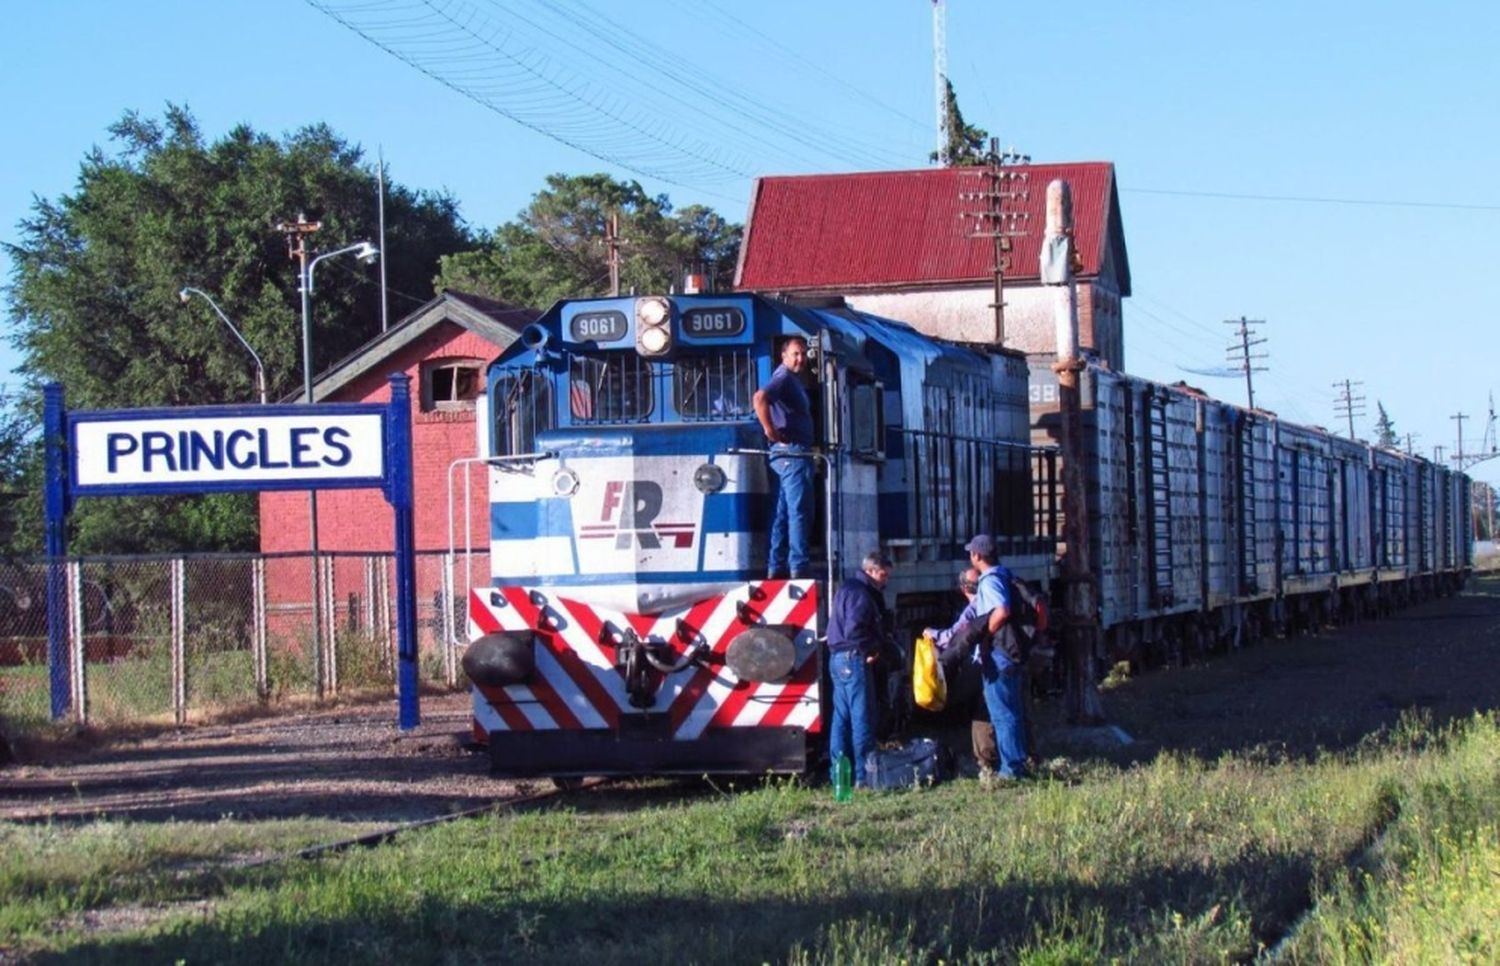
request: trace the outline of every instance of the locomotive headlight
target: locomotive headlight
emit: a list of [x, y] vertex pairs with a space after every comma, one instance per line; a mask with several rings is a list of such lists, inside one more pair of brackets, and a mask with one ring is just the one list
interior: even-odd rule
[[636, 316], [638, 321], [647, 326], [660, 326], [670, 319], [670, 305], [667, 300], [662, 298], [653, 297], [637, 299]]
[[653, 356], [665, 353], [670, 347], [670, 334], [665, 327], [643, 327], [638, 331], [637, 345], [641, 354]]
[[724, 488], [726, 481], [725, 473], [718, 465], [706, 463], [699, 466], [694, 473], [694, 483], [697, 489], [706, 494], [718, 492]]
[[671, 320], [671, 306], [667, 299], [656, 297], [638, 299], [636, 303], [637, 336], [636, 340], [638, 353], [648, 356], [657, 356], [665, 354], [671, 349], [672, 337], [670, 326]]
[[579, 478], [573, 470], [565, 467], [557, 471], [552, 477], [552, 488], [555, 495], [561, 497], [570, 497], [577, 491], [579, 484]]

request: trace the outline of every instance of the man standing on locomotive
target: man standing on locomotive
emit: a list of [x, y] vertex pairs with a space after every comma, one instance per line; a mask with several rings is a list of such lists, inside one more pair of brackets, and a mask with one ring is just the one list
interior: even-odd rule
[[891, 561], [878, 550], [866, 554], [862, 562], [862, 571], [842, 583], [833, 598], [828, 629], [829, 670], [832, 687], [832, 710], [829, 738], [830, 764], [836, 782], [839, 757], [852, 757], [852, 773], [855, 787], [866, 787], [866, 757], [876, 748], [871, 700], [873, 691], [872, 668], [884, 645], [888, 622], [883, 592], [889, 576]]
[[[983, 693], [993, 727], [1000, 760], [999, 776], [1005, 779], [1019, 779], [1027, 776], [1024, 714], [1023, 667], [1010, 660], [1002, 647], [992, 645], [981, 649], [982, 661]], [[998, 633], [1010, 617], [1012, 577], [1008, 569], [999, 564], [995, 542], [988, 534], [975, 535], [965, 547], [969, 554], [971, 563], [980, 573], [974, 604], [975, 617], [988, 615], [987, 630], [991, 638]]]
[[809, 549], [809, 527], [812, 505], [812, 459], [813, 427], [809, 397], [800, 377], [807, 364], [807, 342], [801, 335], [794, 335], [787, 339], [781, 348], [781, 363], [765, 386], [753, 395], [753, 408], [770, 445], [769, 464], [777, 490], [771, 531], [768, 575], [770, 579], [813, 577]]

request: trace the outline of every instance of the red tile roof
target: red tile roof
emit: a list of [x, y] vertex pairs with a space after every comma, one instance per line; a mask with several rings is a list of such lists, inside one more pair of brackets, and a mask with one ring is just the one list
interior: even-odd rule
[[[935, 168], [922, 170], [757, 178], [736, 278], [738, 288], [754, 290], [833, 291], [988, 282], [992, 277], [992, 248], [988, 238], [970, 238], [975, 222], [960, 215], [981, 209], [983, 201], [959, 198], [961, 193], [988, 190], [983, 168]], [[1021, 165], [1009, 170], [1027, 174], [1025, 201], [1006, 202], [1028, 213], [1024, 236], [1013, 238], [1007, 280], [1037, 279], [1040, 243], [1045, 224], [1045, 192], [1050, 180], [1064, 177], [1072, 186], [1076, 238], [1085, 277], [1097, 276], [1112, 245], [1111, 263], [1124, 295], [1130, 292], [1129, 274], [1112, 164], [1105, 162]]]

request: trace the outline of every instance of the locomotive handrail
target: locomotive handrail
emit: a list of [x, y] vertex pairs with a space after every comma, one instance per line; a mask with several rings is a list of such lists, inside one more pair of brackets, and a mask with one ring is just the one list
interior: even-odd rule
[[[449, 464], [447, 493], [448, 511], [447, 515], [448, 535], [448, 593], [452, 597], [456, 559], [456, 551], [454, 527], [454, 472], [457, 467], [478, 463], [503, 469], [505, 464], [525, 461], [534, 462], [558, 456], [556, 451], [547, 450], [531, 453], [484, 457], [465, 457], [453, 461]], [[465, 601], [472, 590], [472, 528], [469, 524], [468, 512], [472, 501], [471, 475], [466, 473], [464, 478], [466, 519], [464, 529]], [[458, 632], [458, 621], [449, 619], [443, 622], [449, 647], [465, 644]]]

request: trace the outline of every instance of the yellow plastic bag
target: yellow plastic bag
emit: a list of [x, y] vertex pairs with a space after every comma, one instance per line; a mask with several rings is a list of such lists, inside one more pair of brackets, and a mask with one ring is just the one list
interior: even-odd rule
[[914, 648], [913, 677], [914, 701], [917, 706], [927, 711], [941, 711], [946, 705], [946, 681], [934, 642], [924, 635], [917, 637]]

